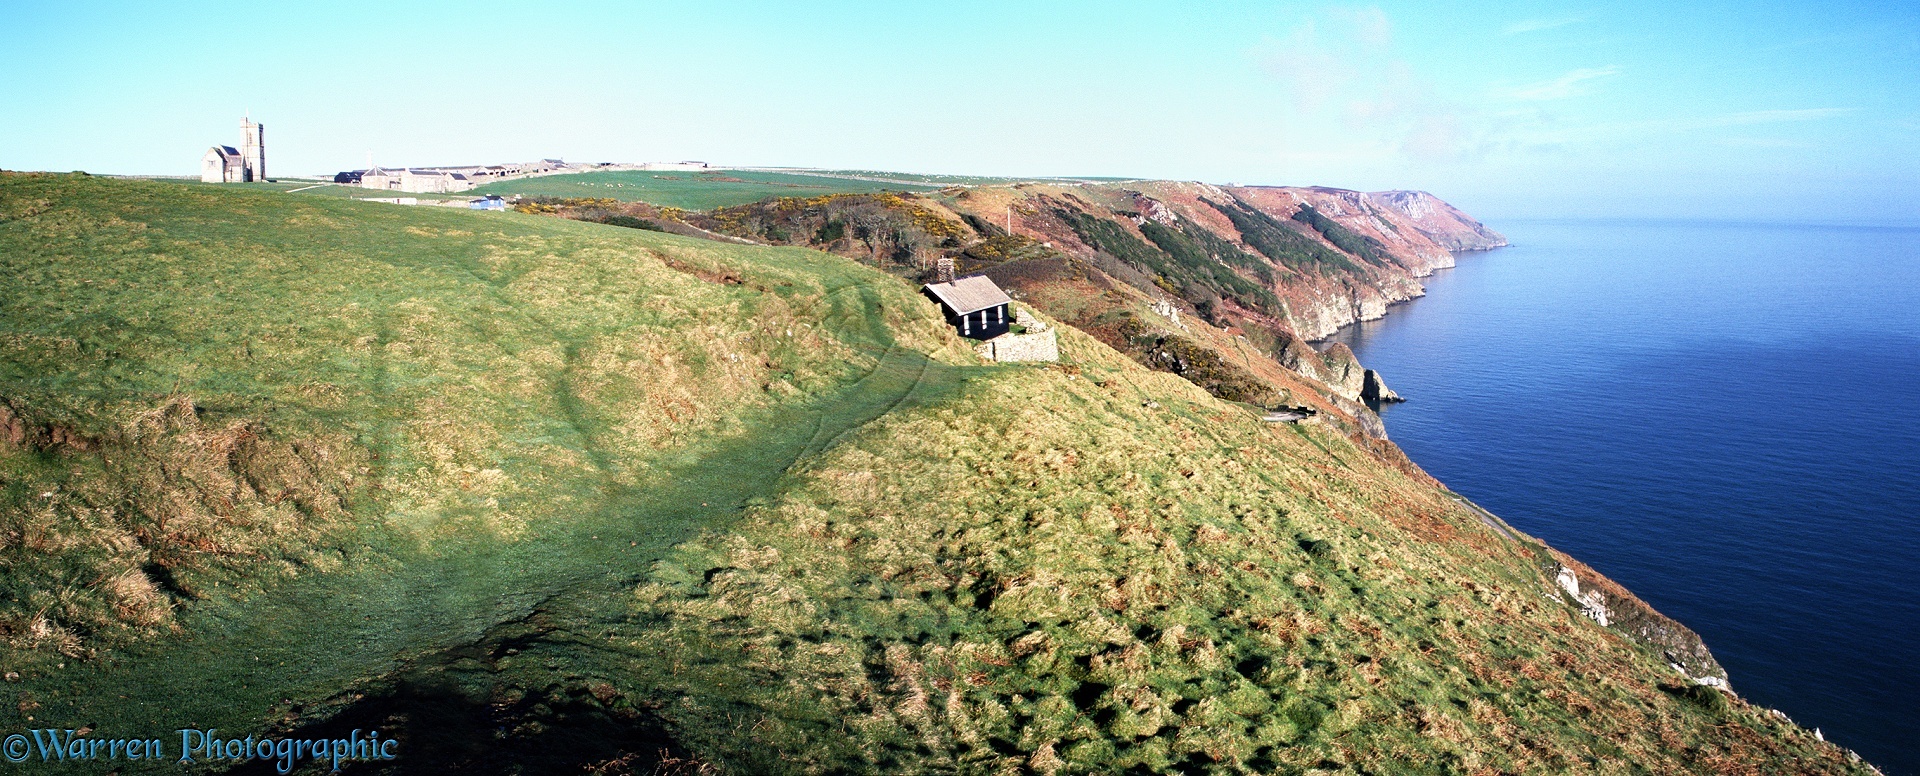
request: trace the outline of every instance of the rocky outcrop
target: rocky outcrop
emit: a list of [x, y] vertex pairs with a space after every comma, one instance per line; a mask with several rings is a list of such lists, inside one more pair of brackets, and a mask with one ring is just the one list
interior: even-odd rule
[[1368, 368], [1364, 373], [1364, 379], [1361, 394], [1361, 399], [1367, 402], [1376, 404], [1401, 402], [1405, 400], [1387, 387], [1377, 371]]
[[1543, 568], [1569, 603], [1590, 619], [1658, 652], [1668, 664], [1695, 684], [1729, 689], [1727, 674], [1698, 635], [1680, 623], [1662, 614], [1617, 583], [1562, 552], [1548, 548]]
[[1369, 194], [1371, 199], [1383, 207], [1399, 214], [1430, 239], [1449, 251], [1470, 251], [1485, 250], [1508, 245], [1507, 239], [1451, 205], [1424, 191], [1386, 191]]
[[1126, 318], [1118, 328], [1116, 347], [1138, 362], [1150, 368], [1178, 375], [1220, 398], [1268, 407], [1282, 401], [1284, 397], [1272, 385], [1244, 367], [1224, 358], [1219, 351], [1191, 337], [1149, 326], [1136, 318]]
[[1389, 440], [1388, 434], [1383, 421], [1373, 409], [1360, 402], [1342, 397], [1334, 397], [1333, 402], [1335, 406], [1354, 418], [1360, 431], [1367, 436], [1377, 440]]
[[1341, 343], [1335, 343], [1324, 351], [1316, 351], [1299, 338], [1283, 337], [1276, 346], [1274, 356], [1281, 366], [1324, 384], [1333, 395], [1351, 401], [1358, 401], [1363, 398], [1366, 370], [1360, 364], [1350, 348]]
[[1335, 343], [1319, 353], [1318, 363], [1321, 371], [1321, 378], [1338, 396], [1356, 401], [1362, 398], [1365, 382], [1365, 371], [1350, 348], [1343, 343]]

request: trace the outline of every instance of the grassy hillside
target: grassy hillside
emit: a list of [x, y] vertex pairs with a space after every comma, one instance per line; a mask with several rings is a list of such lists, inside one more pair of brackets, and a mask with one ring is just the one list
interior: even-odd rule
[[307, 737], [377, 727], [402, 741], [394, 772], [550, 773], [1592, 773], [1861, 772], [1838, 749], [1738, 698], [1687, 682], [1660, 653], [1586, 618], [1548, 579], [1556, 557], [1528, 537], [1499, 533], [1390, 449], [1335, 425], [1276, 425], [1066, 327], [1058, 366], [980, 365], [906, 282], [813, 249], [737, 246], [541, 216], [409, 208], [212, 187], [0, 174], [0, 634], [15, 701], [0, 708], [0, 728], [89, 725], [100, 736], [159, 735], [186, 726]]
[[[203, 184], [225, 189], [298, 193], [305, 195], [360, 199], [410, 197], [424, 202], [457, 200], [463, 202], [472, 199], [474, 195], [462, 193], [403, 192], [378, 189], [367, 189], [354, 185], [343, 185], [305, 181], [278, 181], [231, 184]], [[203, 185], [195, 181], [185, 183], [189, 185]]]
[[[957, 343], [904, 285], [870, 270], [809, 250], [757, 250], [748, 265], [713, 243], [529, 216], [428, 210], [182, 185], [11, 175], [0, 179], [0, 254], [8, 281], [0, 290], [0, 392], [15, 430], [4, 443], [0, 623], [9, 668], [25, 675], [24, 712], [66, 688], [139, 676], [151, 694], [99, 716], [115, 721], [266, 720], [280, 699], [333, 691], [418, 652], [460, 642], [579, 580], [603, 573], [610, 556], [650, 552], [764, 489], [808, 446], [900, 398], [931, 355], [960, 353]], [[97, 676], [53, 669], [77, 657], [120, 667]], [[205, 645], [180, 651], [173, 637]]]
[[600, 198], [644, 202], [659, 206], [701, 210], [744, 204], [776, 196], [803, 197], [884, 191], [929, 191], [938, 186], [890, 181], [881, 182], [836, 176], [738, 170], [722, 170], [709, 172], [679, 171], [614, 171], [545, 176], [491, 183], [477, 188], [473, 193], [571, 198]]

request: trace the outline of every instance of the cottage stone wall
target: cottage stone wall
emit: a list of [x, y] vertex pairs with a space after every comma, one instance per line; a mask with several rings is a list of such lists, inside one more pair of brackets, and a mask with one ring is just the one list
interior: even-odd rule
[[980, 344], [977, 349], [984, 357], [997, 362], [1053, 362], [1059, 359], [1056, 332], [1050, 330], [1032, 334], [1005, 334]]
[[977, 351], [984, 357], [997, 362], [1053, 362], [1059, 360], [1057, 334], [1025, 309], [1016, 307], [1015, 312], [1016, 322], [1029, 332], [1024, 334], [1004, 334], [981, 343], [977, 347]]

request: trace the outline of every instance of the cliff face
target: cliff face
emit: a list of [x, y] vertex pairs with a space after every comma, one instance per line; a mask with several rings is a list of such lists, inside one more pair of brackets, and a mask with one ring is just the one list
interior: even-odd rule
[[1450, 205], [1426, 192], [1363, 192], [1317, 187], [1225, 187], [1195, 182], [1132, 181], [1095, 184], [1028, 183], [947, 189], [929, 195], [879, 194], [777, 199], [690, 216], [691, 226], [740, 238], [821, 248], [921, 281], [935, 258], [951, 258], [962, 272], [984, 272], [1015, 294], [1154, 368], [1186, 376], [1223, 398], [1270, 405], [1294, 394], [1261, 388], [1246, 378], [1276, 365], [1377, 437], [1382, 426], [1360, 402], [1365, 372], [1348, 353], [1316, 354], [1308, 344], [1353, 323], [1383, 317], [1391, 305], [1425, 293], [1419, 279], [1454, 264], [1453, 251], [1505, 246], [1504, 238]]
[[885, 194], [773, 200], [694, 216], [691, 223], [716, 232], [768, 242], [811, 245], [874, 263], [916, 272], [938, 254], [960, 259], [963, 271], [1022, 261], [1067, 257], [1086, 262], [1117, 281], [1166, 298], [1213, 324], [1229, 327], [1244, 324], [1318, 340], [1353, 322], [1380, 318], [1391, 304], [1422, 295], [1419, 279], [1454, 264], [1453, 252], [1503, 246], [1506, 239], [1425, 191], [1368, 193], [1328, 188], [1225, 187], [1193, 182], [1138, 181], [1112, 184], [1032, 184], [949, 189], [927, 196]]
[[1360, 196], [1371, 198], [1374, 203], [1398, 213], [1410, 221], [1427, 237], [1449, 251], [1470, 251], [1487, 250], [1508, 245], [1505, 238], [1449, 204], [1426, 192], [1416, 191], [1389, 191]]

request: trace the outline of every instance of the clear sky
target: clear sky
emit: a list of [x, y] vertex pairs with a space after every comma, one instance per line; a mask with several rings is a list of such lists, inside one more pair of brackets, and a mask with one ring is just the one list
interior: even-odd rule
[[879, 169], [963, 174], [1136, 176], [1229, 182], [1427, 189], [1483, 217], [1656, 216], [1920, 222], [1920, 2], [1296, 3], [1251, 2], [765, 3], [354, 2], [209, 4], [0, 2], [0, 168], [189, 175], [209, 144], [236, 144], [243, 111], [267, 125], [270, 172], [302, 175], [379, 164], [487, 163], [559, 156], [570, 161], [708, 160], [713, 163]]

